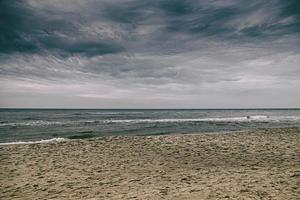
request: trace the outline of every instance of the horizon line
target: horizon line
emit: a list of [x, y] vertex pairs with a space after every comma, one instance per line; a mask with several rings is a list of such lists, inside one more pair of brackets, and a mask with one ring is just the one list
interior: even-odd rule
[[260, 110], [267, 109], [276, 109], [280, 110], [289, 109], [300, 109], [300, 107], [238, 107], [234, 108], [230, 107], [226, 108], [227, 107], [221, 108], [223, 107], [217, 108], [218, 107], [214, 108], [213, 107], [207, 108], [70, 108], [50, 107], [44, 107], [46, 108], [40, 107], [0, 107], [0, 109], [8, 109], [6, 110], [13, 109], [24, 109], [24, 110], [28, 109], [37, 110], [255, 110], [262, 109]]

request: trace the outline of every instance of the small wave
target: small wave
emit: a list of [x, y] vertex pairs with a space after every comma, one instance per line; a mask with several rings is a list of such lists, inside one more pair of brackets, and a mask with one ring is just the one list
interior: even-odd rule
[[247, 118], [245, 117], [243, 118], [198, 118], [176, 119], [141, 119], [123, 120], [105, 120], [102, 122], [107, 123], [147, 123], [145, 122], [154, 123], [175, 122], [198, 122], [215, 121], [234, 121], [247, 120]]
[[[93, 134], [81, 134], [79, 135], [73, 135], [68, 137], [68, 139], [87, 139], [92, 138], [97, 136]], [[92, 133], [88, 131], [87, 131], [86, 133]]]
[[178, 118], [156, 119], [118, 119], [96, 120], [86, 120], [64, 121], [48, 121], [40, 120], [20, 122], [14, 122], [0, 121], [0, 127], [4, 127], [8, 126], [12, 127], [27, 126], [41, 126], [64, 125], [71, 125], [78, 124], [91, 125], [115, 123], [170, 123], [193, 122], [300, 122], [300, 116], [277, 116], [255, 115], [248, 115], [250, 116], [236, 117], [225, 117], [203, 118]]
[[66, 141], [69, 139], [61, 138], [53, 138], [51, 139], [47, 139], [36, 141], [18, 141], [14, 142], [0, 143], [0, 145], [7, 145], [22, 144], [33, 144], [48, 143], [61, 142]]
[[19, 122], [10, 122], [0, 123], [0, 127], [10, 126], [11, 127], [28, 126], [44, 126], [61, 125], [79, 124], [81, 123], [84, 124], [95, 124], [101, 122], [97, 120], [87, 120], [69, 121], [63, 121], [65, 122], [59, 121], [53, 121], [35, 120], [37, 121]]
[[55, 125], [59, 125], [66, 124], [66, 122], [51, 121], [35, 120], [37, 121], [23, 122], [16, 122], [2, 123], [1, 122], [0, 127], [3, 126], [42, 126]]
[[119, 112], [93, 112], [88, 114], [99, 115], [116, 115], [121, 113]]
[[255, 120], [265, 119], [268, 119], [269, 117], [270, 116], [262, 115], [251, 115], [253, 116], [250, 115], [245, 118]]
[[72, 114], [76, 116], [85, 115], [121, 115], [136, 114], [143, 114], [144, 112], [128, 111], [112, 112], [106, 111], [108, 112], [102, 111], [104, 112], [80, 112], [74, 113]]
[[214, 118], [188, 118], [162, 119], [140, 119], [120, 120], [117, 119], [113, 120], [105, 120], [102, 122], [107, 123], [154, 123], [181, 122], [266, 122], [271, 121], [269, 122], [294, 121], [300, 121], [300, 116], [289, 116], [271, 117], [263, 115], [255, 115], [251, 116], [239, 117], [234, 117]]
[[275, 117], [271, 117], [271, 120], [277, 121], [278, 122], [282, 122], [280, 121], [285, 122], [300, 122], [300, 116], [279, 116], [281, 117], [276, 116]]
[[36, 118], [30, 117], [27, 117], [23, 118], [23, 120], [39, 120]]
[[101, 121], [95, 120], [88, 120], [86, 121], [78, 121], [78, 123], [91, 124], [99, 123]]
[[127, 114], [125, 115], [130, 114], [142, 114], [145, 112], [132, 112], [129, 111], [125, 112], [94, 112], [89, 114], [102, 115], [124, 115]]

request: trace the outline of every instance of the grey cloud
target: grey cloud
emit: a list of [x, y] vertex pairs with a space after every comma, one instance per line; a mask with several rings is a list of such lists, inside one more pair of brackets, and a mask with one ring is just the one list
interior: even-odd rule
[[[212, 102], [216, 105], [222, 105], [221, 98], [228, 106], [236, 103], [242, 106], [244, 102], [233, 99], [250, 99], [259, 105], [264, 98], [272, 100], [279, 91], [300, 101], [300, 94], [294, 88], [299, 88], [300, 38], [300, 13], [297, 1], [274, 0], [270, 1], [257, 0], [249, 2], [234, 0], [195, 1], [189, 0], [140, 1], [136, 0], [115, 1], [77, 0], [28, 0], [0, 1], [0, 87], [0, 95], [4, 100], [0, 101], [0, 106], [9, 104], [9, 100], [18, 97], [27, 99], [31, 102], [37, 102], [33, 99], [55, 96], [62, 101], [68, 95], [72, 96], [76, 105], [86, 101], [95, 106], [133, 106], [132, 98], [136, 98], [137, 107], [161, 105], [182, 105], [185, 100], [190, 106], [207, 105]], [[276, 96], [284, 101], [296, 106], [296, 100], [292, 101], [282, 96]], [[97, 104], [97, 99], [106, 102]], [[257, 100], [250, 95], [257, 95]], [[60, 105], [58, 100], [54, 105]], [[68, 102], [73, 105], [69, 98]]]
[[[161, 50], [162, 46], [168, 52], [177, 52], [178, 48], [169, 45], [168, 42], [183, 45], [196, 38], [210, 37], [237, 40], [251, 38], [257, 39], [268, 36], [277, 36], [284, 34], [297, 33], [299, 25], [299, 15], [296, 9], [292, 7], [293, 3], [287, 3], [283, 1], [255, 1], [246, 4], [242, 1], [208, 1], [192, 1], [188, 0], [180, 1], [132, 1], [88, 1], [84, 3], [80, 1], [50, 1], [20, 0], [15, 2], [1, 1], [1, 47], [0, 51], [5, 53], [22, 52], [29, 52], [38, 53], [46, 50], [59, 50], [66, 54], [84, 54], [88, 56], [119, 53], [127, 50], [140, 51], [140, 49], [130, 49], [145, 44], [151, 45], [153, 51]], [[152, 30], [144, 35], [140, 33], [148, 28], [152, 26]]]
[[108, 54], [124, 51], [125, 48], [117, 41], [103, 37], [85, 38], [83, 34], [86, 33], [81, 29], [84, 24], [84, 18], [80, 18], [77, 14], [81, 13], [61, 13], [54, 10], [42, 10], [42, 12], [31, 6], [25, 1], [7, 2], [9, 1], [0, 1], [1, 11], [1, 23], [0, 52], [7, 53], [19, 52], [30, 53], [41, 53], [47, 50], [61, 51], [64, 54], [73, 54], [80, 53], [88, 56]]

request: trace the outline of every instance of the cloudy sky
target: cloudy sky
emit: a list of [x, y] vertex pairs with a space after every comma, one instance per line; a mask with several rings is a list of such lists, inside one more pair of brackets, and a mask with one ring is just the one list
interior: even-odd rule
[[159, 0], [5, 0], [0, 0], [0, 107], [45, 107], [68, 108], [183, 108], [300, 107], [300, 5], [298, 0]]

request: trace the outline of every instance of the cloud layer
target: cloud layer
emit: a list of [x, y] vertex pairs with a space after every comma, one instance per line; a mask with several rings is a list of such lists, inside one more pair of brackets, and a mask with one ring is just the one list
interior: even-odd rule
[[272, 0], [268, 1], [257, 0], [249, 2], [238, 0], [191, 1], [187, 0], [142, 1], [136, 0], [109, 1], [83, 0], [19, 0], [15, 1], [0, 1], [0, 107], [62, 107], [135, 108], [145, 107], [149, 108], [170, 107], [182, 108], [215, 107], [300, 107], [300, 8], [297, 1]]

